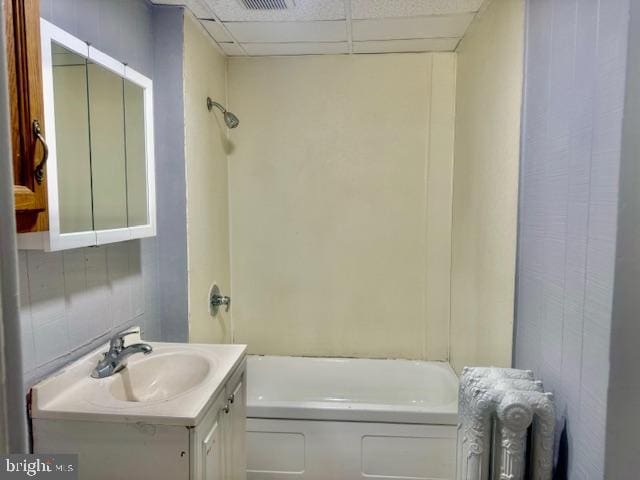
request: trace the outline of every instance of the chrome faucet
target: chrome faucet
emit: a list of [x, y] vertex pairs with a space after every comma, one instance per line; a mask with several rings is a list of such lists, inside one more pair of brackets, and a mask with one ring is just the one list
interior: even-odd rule
[[111, 338], [110, 343], [109, 351], [104, 353], [102, 358], [98, 363], [91, 375], [94, 378], [104, 378], [114, 374], [125, 368], [128, 357], [136, 353], [142, 353], [146, 355], [152, 352], [152, 347], [144, 343], [137, 343], [124, 347], [124, 337], [131, 334], [138, 333], [136, 329], [135, 331], [122, 332]]

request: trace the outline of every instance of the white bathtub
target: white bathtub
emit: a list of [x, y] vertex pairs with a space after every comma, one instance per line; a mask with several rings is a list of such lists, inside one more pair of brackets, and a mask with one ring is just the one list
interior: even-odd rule
[[457, 413], [457, 377], [447, 363], [397, 360], [341, 359], [253, 356], [248, 358], [247, 379], [248, 480], [300, 479], [311, 480], [353, 480], [373, 477], [383, 479], [450, 479], [454, 478]]

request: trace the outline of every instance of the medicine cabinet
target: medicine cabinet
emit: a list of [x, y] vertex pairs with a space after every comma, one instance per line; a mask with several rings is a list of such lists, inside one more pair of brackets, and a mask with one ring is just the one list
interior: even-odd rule
[[26, 249], [58, 250], [111, 243], [155, 235], [155, 190], [152, 80], [46, 21], [40, 20], [44, 114], [49, 152], [47, 163], [49, 220], [49, 231], [19, 234], [19, 246]]

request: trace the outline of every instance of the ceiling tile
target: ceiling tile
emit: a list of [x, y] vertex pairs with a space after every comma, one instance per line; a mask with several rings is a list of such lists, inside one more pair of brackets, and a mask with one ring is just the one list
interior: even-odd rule
[[219, 43], [220, 47], [227, 56], [244, 56], [246, 55], [240, 46], [236, 44], [232, 43]]
[[485, 0], [351, 0], [351, 5], [352, 18], [357, 19], [380, 18], [407, 17], [433, 15], [440, 15], [473, 12], [477, 12]]
[[399, 40], [367, 41], [353, 43], [353, 53], [380, 53], [403, 52], [447, 51], [453, 51], [459, 42], [459, 38], [437, 38], [435, 39], [421, 39]]
[[209, 33], [218, 43], [223, 42], [232, 42], [233, 40], [229, 36], [220, 23], [212, 20], [201, 20], [202, 24]]
[[344, 0], [287, 0], [287, 4], [292, 6], [291, 8], [279, 10], [252, 10], [247, 8], [243, 5], [242, 0], [201, 0], [206, 2], [215, 12], [218, 17], [224, 21], [284, 21], [301, 20], [305, 21], [316, 20], [336, 20], [345, 19], [345, 7]]
[[353, 40], [378, 40], [401, 39], [432, 38], [445, 38], [462, 37], [473, 18], [475, 14], [458, 14], [460, 15], [405, 18], [358, 20], [352, 21], [352, 28]]
[[258, 43], [281, 42], [334, 42], [347, 40], [347, 29], [345, 21], [318, 21], [316, 22], [224, 22], [224, 24], [239, 43], [254, 42]]
[[258, 43], [242, 44], [249, 55], [261, 56], [290, 55], [330, 54], [344, 54], [349, 52], [348, 42], [319, 42], [315, 43]]
[[212, 13], [210, 9], [204, 2], [204, 0], [183, 0], [183, 1], [196, 17], [200, 19], [208, 19], [212, 18]]

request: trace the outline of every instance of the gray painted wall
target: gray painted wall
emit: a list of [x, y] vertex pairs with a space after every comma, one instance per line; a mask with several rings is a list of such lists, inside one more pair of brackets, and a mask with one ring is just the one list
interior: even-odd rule
[[519, 245], [514, 362], [518, 368], [531, 368], [556, 395], [559, 426], [566, 420], [569, 446], [569, 478], [596, 479], [604, 477], [605, 439], [616, 234], [616, 222], [625, 78], [629, 0], [528, 0], [527, 6], [526, 70], [520, 198]]
[[636, 439], [640, 430], [640, 375], [638, 370], [640, 363], [640, 322], [637, 317], [640, 310], [640, 153], [640, 2], [632, 2], [627, 66], [627, 78], [620, 180], [615, 284], [611, 336], [611, 365], [609, 382], [606, 457], [606, 478], [615, 479], [637, 478], [640, 470], [640, 445]]
[[156, 171], [157, 183], [162, 186], [162, 194], [157, 197], [158, 239], [160, 302], [163, 335], [172, 341], [188, 341], [187, 241], [185, 148], [184, 137], [183, 64], [184, 10], [172, 7], [154, 7], [154, 27], [156, 32], [154, 85], [158, 106], [155, 112], [155, 127], [157, 132], [171, 132], [156, 138]]
[[[99, 345], [115, 332], [135, 324], [142, 325], [146, 338], [153, 340], [183, 340], [187, 329], [186, 290], [186, 259], [174, 254], [178, 250], [176, 234], [171, 234], [173, 221], [177, 230], [186, 229], [184, 215], [169, 218], [163, 209], [165, 203], [159, 203], [158, 237], [100, 247], [50, 253], [36, 252], [19, 252], [22, 339], [25, 383], [30, 384]], [[183, 117], [181, 102], [182, 92], [182, 44], [182, 9], [153, 7], [144, 0], [41, 0], [41, 15], [46, 19], [155, 80], [154, 88], [156, 124], [157, 198], [164, 201], [184, 188]], [[184, 277], [183, 291], [161, 279], [178, 271], [172, 278], [177, 285]], [[171, 288], [172, 296], [164, 295]]]
[[41, 16], [59, 27], [119, 60], [128, 64], [146, 76], [153, 77], [154, 63], [153, 7], [144, 0], [41, 0]]

